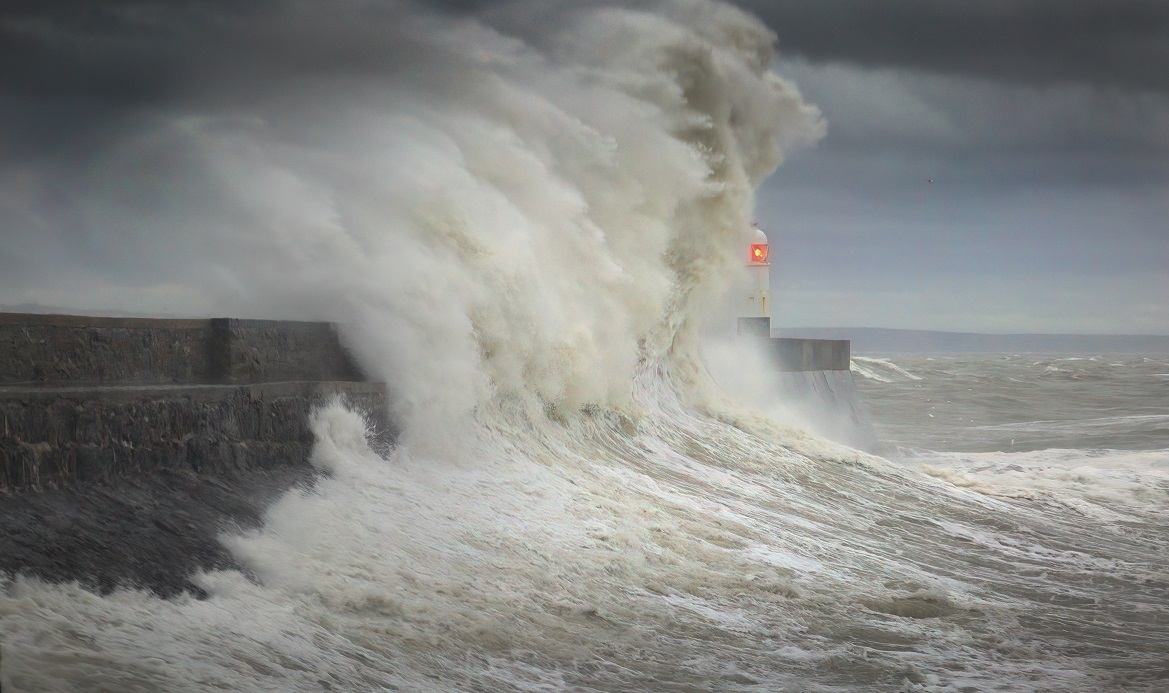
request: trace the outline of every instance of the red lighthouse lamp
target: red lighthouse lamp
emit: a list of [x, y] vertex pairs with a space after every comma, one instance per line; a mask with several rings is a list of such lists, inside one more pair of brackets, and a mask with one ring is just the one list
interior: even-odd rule
[[767, 263], [768, 255], [768, 246], [765, 242], [761, 244], [750, 244], [750, 262], [753, 264], [763, 264]]
[[749, 254], [748, 263], [751, 265], [767, 265], [769, 252], [768, 240], [764, 232], [755, 225], [755, 232], [749, 247]]

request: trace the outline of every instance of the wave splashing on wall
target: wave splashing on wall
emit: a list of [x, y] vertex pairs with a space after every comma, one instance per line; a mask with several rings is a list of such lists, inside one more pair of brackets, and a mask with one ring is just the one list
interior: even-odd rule
[[[740, 271], [755, 187], [793, 146], [815, 140], [824, 130], [817, 113], [770, 70], [773, 35], [751, 17], [728, 5], [694, 0], [635, 3], [518, 3], [453, 15], [402, 2], [149, 4], [130, 0], [78, 15], [31, 10], [2, 24], [52, 80], [19, 72], [1, 113], [9, 156], [0, 167], [0, 221], [8, 232], [0, 283], [10, 295], [70, 305], [340, 321], [365, 367], [388, 381], [405, 434], [385, 459], [369, 449], [360, 416], [335, 403], [315, 415], [317, 483], [281, 497], [258, 530], [225, 533], [224, 542], [248, 572], [214, 570], [193, 578], [210, 597], [163, 600], [131, 588], [107, 595], [15, 576], [0, 591], [0, 682], [5, 690], [897, 690], [970, 690], [1043, 684], [1053, 691], [1152, 684], [1164, 674], [1165, 602], [1146, 598], [1166, 584], [1157, 535], [1114, 525], [1088, 529], [1062, 505], [1020, 508], [828, 443], [720, 396], [697, 355], [695, 323]], [[1069, 624], [1092, 624], [1069, 645]], [[1124, 521], [1153, 522], [1137, 507]]]
[[[333, 320], [343, 323], [365, 365], [390, 382], [410, 431], [465, 414], [484, 401], [511, 398], [560, 413], [624, 403], [639, 357], [663, 354], [698, 302], [709, 302], [740, 268], [735, 253], [749, 226], [754, 186], [779, 164], [787, 147], [816, 140], [824, 129], [816, 111], [770, 71], [773, 35], [736, 8], [703, 0], [652, 3], [515, 3], [472, 15], [451, 15], [403, 2], [305, 2], [173, 7], [133, 1], [95, 11], [89, 21], [68, 21], [51, 13], [12, 21], [7, 31], [33, 46], [46, 74], [63, 62], [74, 69], [48, 86], [17, 80], [13, 87], [24, 107], [9, 123], [31, 144], [0, 171], [7, 184], [0, 211], [24, 271], [4, 281], [15, 296], [84, 308]], [[45, 134], [46, 113], [69, 126]], [[89, 118], [74, 115], [79, 99], [90, 107]], [[70, 51], [93, 64], [73, 66]]]

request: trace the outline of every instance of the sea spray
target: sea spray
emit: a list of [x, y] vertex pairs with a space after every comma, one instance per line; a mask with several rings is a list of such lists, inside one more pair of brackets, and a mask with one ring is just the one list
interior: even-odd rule
[[[351, 346], [369, 370], [389, 383], [408, 439], [444, 437], [480, 403], [506, 397], [558, 412], [626, 403], [639, 358], [664, 354], [699, 305], [709, 305], [740, 269], [736, 249], [748, 230], [755, 186], [780, 163], [785, 149], [818, 139], [824, 129], [817, 111], [803, 102], [795, 88], [770, 72], [773, 36], [759, 21], [728, 5], [697, 0], [593, 5], [521, 3], [492, 13], [493, 24], [423, 10], [411, 3], [362, 1], [338, 9], [319, 2], [265, 3], [249, 10], [125, 12], [112, 17], [138, 51], [149, 51], [159, 31], [172, 38], [151, 76], [161, 84], [118, 106], [103, 128], [92, 127], [85, 158], [46, 158], [20, 171], [31, 194], [17, 201], [16, 236], [77, 235], [80, 241], [36, 258], [60, 274], [86, 251], [84, 270], [53, 286], [54, 300], [77, 304], [118, 299], [120, 309], [330, 320], [342, 323]], [[118, 68], [124, 54], [95, 51], [98, 78]], [[98, 28], [70, 25], [71, 36], [83, 44], [105, 40]], [[66, 195], [48, 196], [46, 187], [63, 181]]]
[[[688, 2], [513, 5], [476, 19], [426, 12], [406, 3], [314, 3], [122, 13], [131, 36], [166, 28], [171, 39], [156, 68], [174, 81], [118, 106], [118, 118], [88, 132], [88, 157], [45, 159], [21, 172], [28, 195], [4, 202], [21, 238], [76, 229], [91, 254], [80, 264], [71, 246], [44, 266], [84, 265], [52, 294], [157, 307], [178, 297], [184, 310], [337, 320], [366, 367], [389, 382], [404, 434], [385, 456], [368, 449], [360, 416], [334, 404], [315, 415], [317, 481], [276, 501], [260, 528], [223, 534], [244, 569], [196, 575], [208, 598], [163, 600], [131, 587], [108, 595], [16, 576], [0, 592], [3, 690], [529, 690], [678, 691], [1084, 689], [1158, 690], [1166, 675], [1165, 556], [1160, 534], [1084, 528], [1062, 507], [1026, 505], [823, 441], [720, 393], [700, 352], [698, 319], [738, 269], [755, 186], [793, 145], [815, 139], [824, 127], [794, 89], [769, 73], [773, 37], [758, 22], [726, 4]], [[51, 180], [66, 186], [65, 199], [45, 195]]]

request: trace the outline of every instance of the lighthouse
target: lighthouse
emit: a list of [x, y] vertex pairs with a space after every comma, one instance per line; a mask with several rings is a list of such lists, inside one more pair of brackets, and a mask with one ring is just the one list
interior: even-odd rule
[[769, 245], [767, 236], [757, 224], [753, 224], [753, 233], [748, 244], [746, 262], [749, 275], [745, 299], [738, 321], [738, 334], [742, 336], [761, 337], [766, 338], [770, 337], [770, 323], [768, 299], [769, 287]]

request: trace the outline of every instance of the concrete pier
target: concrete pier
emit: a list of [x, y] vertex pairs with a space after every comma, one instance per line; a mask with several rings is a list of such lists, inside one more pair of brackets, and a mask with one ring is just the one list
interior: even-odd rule
[[[371, 421], [385, 428], [388, 417], [384, 384], [368, 382], [342, 346], [332, 325], [321, 323], [221, 319], [199, 320], [164, 320], [0, 313], [0, 491], [37, 490], [182, 467], [196, 473], [218, 474], [305, 463], [314, 439], [307, 427], [311, 407], [337, 395], [368, 414]], [[384, 442], [389, 431], [378, 433]]]
[[776, 368], [785, 372], [830, 371], [851, 371], [851, 348], [849, 340], [837, 339], [817, 339], [772, 337], [771, 332], [770, 317], [740, 317], [738, 321], [738, 336], [742, 338], [765, 340], [766, 348]]
[[785, 398], [797, 405], [808, 421], [815, 422], [817, 432], [831, 439], [862, 450], [874, 450], [878, 442], [868, 414], [851, 373], [851, 345], [848, 340], [771, 337], [770, 317], [743, 317], [738, 320], [738, 332], [740, 339], [754, 340], [762, 345], [776, 371], [778, 386]]
[[846, 340], [805, 339], [774, 337], [767, 340], [768, 349], [780, 371], [791, 372], [824, 371], [842, 371], [849, 372], [851, 367], [850, 354], [850, 342]]
[[0, 313], [0, 385], [67, 384], [175, 384], [248, 383], [294, 381], [361, 381], [366, 379], [341, 345], [334, 326], [326, 323], [225, 319], [155, 319]]

